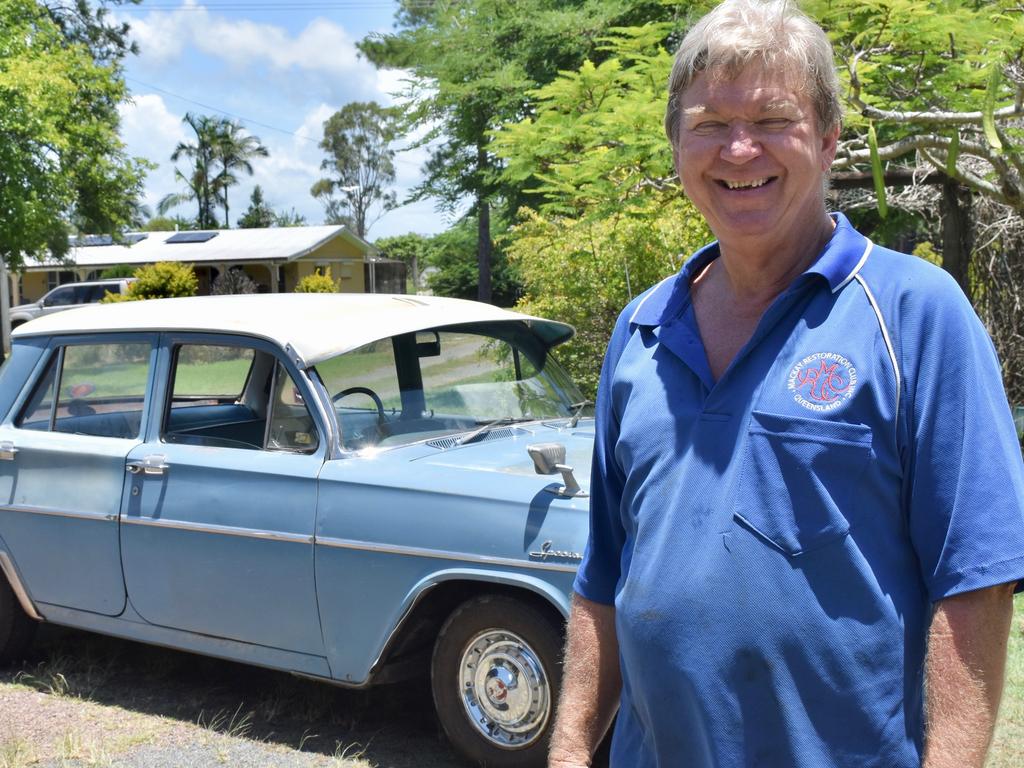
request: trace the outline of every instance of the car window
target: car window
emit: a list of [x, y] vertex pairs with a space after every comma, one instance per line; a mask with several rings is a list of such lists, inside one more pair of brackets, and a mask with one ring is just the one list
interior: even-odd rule
[[568, 417], [575, 413], [582, 398], [569, 378], [525, 326], [498, 323], [466, 326], [464, 330], [426, 330], [377, 342], [319, 363], [316, 368], [333, 402], [344, 448], [351, 450], [393, 446], [472, 431], [489, 425]]
[[56, 289], [52, 292], [44, 299], [44, 306], [69, 306], [76, 303], [75, 290], [75, 286], [67, 286]]
[[176, 347], [171, 375], [171, 399], [161, 433], [162, 439], [168, 442], [226, 448], [299, 452], [315, 451], [319, 443], [313, 421], [296, 385], [282, 365], [269, 353], [238, 345], [183, 344]]
[[125, 343], [69, 345], [59, 349], [53, 356], [29, 401], [16, 422], [16, 426], [26, 429], [108, 437], [132, 438], [139, 435], [148, 377], [151, 347], [148, 343]]

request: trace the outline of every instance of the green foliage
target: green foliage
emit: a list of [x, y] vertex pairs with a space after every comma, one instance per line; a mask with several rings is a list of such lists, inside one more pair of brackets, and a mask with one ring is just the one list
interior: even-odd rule
[[320, 167], [331, 175], [316, 181], [310, 193], [324, 202], [328, 223], [343, 223], [350, 226], [360, 238], [364, 237], [372, 221], [368, 219], [371, 208], [380, 203], [382, 213], [396, 206], [396, 195], [387, 188], [395, 180], [394, 151], [391, 146], [397, 135], [398, 114], [394, 109], [383, 107], [375, 102], [354, 102], [346, 105], [324, 122], [324, 137], [319, 145], [327, 154]]
[[[471, 213], [479, 218], [477, 253], [482, 267], [488, 262], [493, 235], [489, 220], [492, 206], [506, 221], [527, 199], [517, 178], [501, 175], [501, 163], [491, 151], [489, 132], [507, 122], [518, 120], [532, 111], [533, 89], [556, 78], [560, 71], [577, 68], [585, 58], [594, 56], [598, 39], [609, 27], [675, 17], [679, 5], [662, 0], [471, 0], [464, 2], [423, 3], [416, 0], [401, 0], [395, 32], [373, 35], [359, 44], [360, 50], [377, 66], [404, 69], [407, 73], [405, 129], [423, 129], [417, 146], [431, 146], [431, 157], [424, 169], [424, 181], [413, 191], [411, 199], [434, 198], [445, 210], [454, 211], [468, 198], [475, 203]], [[481, 285], [481, 299], [491, 298], [486, 285]]]
[[250, 161], [255, 157], [267, 157], [269, 153], [257, 137], [246, 134], [240, 123], [226, 118], [187, 113], [182, 120], [193, 130], [195, 142], [180, 142], [171, 155], [171, 160], [176, 163], [183, 158], [191, 165], [186, 173], [175, 166], [175, 179], [185, 185], [185, 191], [167, 194], [157, 206], [161, 215], [173, 208], [188, 202], [197, 202], [196, 226], [200, 229], [215, 229], [219, 226], [214, 209], [221, 204], [224, 209], [224, 226], [229, 226], [228, 189], [238, 183], [237, 170], [252, 175], [253, 169]]
[[251, 193], [249, 206], [238, 219], [236, 223], [239, 228], [270, 228], [275, 222], [275, 214], [273, 210], [264, 198], [263, 191], [260, 185], [256, 185]]
[[826, 28], [835, 47], [847, 97], [846, 128], [835, 168], [865, 170], [872, 163], [869, 124], [877, 131], [877, 159], [890, 162], [899, 158], [944, 172], [981, 193], [1024, 213], [1024, 166], [1021, 161], [1024, 138], [1021, 103], [1024, 97], [1024, 7], [1014, 0], [963, 3], [940, 0], [809, 0], [803, 7]]
[[194, 221], [180, 216], [154, 216], [144, 223], [140, 229], [147, 232], [174, 231], [187, 231], [196, 229]]
[[377, 239], [374, 243], [382, 258], [401, 261], [407, 265], [414, 288], [418, 289], [420, 285], [420, 270], [426, 259], [429, 248], [430, 238], [414, 233], [410, 233], [402, 235]]
[[77, 14], [55, 3], [53, 9], [32, 0], [0, 0], [0, 256], [16, 270], [26, 254], [38, 255], [47, 250], [57, 257], [68, 252], [67, 236], [71, 228], [96, 233], [114, 233], [128, 227], [135, 217], [147, 162], [127, 157], [117, 133], [119, 120], [117, 106], [127, 93], [118, 63], [124, 50], [116, 46], [117, 32], [90, 13]]
[[918, 244], [912, 251], [913, 255], [923, 259], [934, 265], [942, 267], [942, 254], [936, 251], [932, 243], [927, 240]]
[[307, 225], [307, 221], [304, 215], [299, 213], [294, 207], [287, 211], [279, 211], [274, 214], [273, 227], [299, 227]]
[[111, 279], [133, 277], [137, 268], [131, 265], [123, 264], [107, 268], [102, 271], [99, 276], [102, 279]]
[[652, 195], [645, 203], [633, 205], [610, 217], [573, 219], [525, 211], [523, 221], [510, 232], [508, 254], [525, 284], [525, 294], [516, 308], [526, 312], [571, 323], [578, 329], [575, 338], [559, 349], [559, 357], [587, 396], [595, 394], [603, 354], [616, 319], [626, 303], [649, 287], [678, 270], [684, 260], [698, 247], [711, 239], [703, 220], [689, 202], [678, 195], [668, 197]]
[[198, 280], [191, 265], [174, 262], [159, 262], [141, 267], [133, 273], [137, 279], [129, 285], [127, 293], [118, 295], [110, 293], [103, 299], [103, 303], [110, 303], [151, 299], [195, 296], [198, 289]]
[[330, 268], [328, 267], [323, 274], [316, 272], [302, 278], [295, 287], [294, 292], [299, 293], [333, 293], [338, 292], [339, 286], [331, 276]]
[[[475, 300], [478, 296], [477, 241], [476, 223], [470, 219], [464, 219], [454, 227], [429, 239], [425, 260], [433, 269], [427, 278], [427, 286], [436, 295]], [[522, 287], [517, 271], [508, 261], [500, 245], [493, 251], [491, 280], [493, 303], [499, 306], [512, 306], [519, 297]]]

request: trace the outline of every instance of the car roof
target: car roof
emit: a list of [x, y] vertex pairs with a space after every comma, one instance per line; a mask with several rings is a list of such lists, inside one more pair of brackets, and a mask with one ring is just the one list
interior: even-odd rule
[[18, 327], [12, 333], [12, 339], [44, 335], [136, 331], [181, 331], [241, 334], [267, 339], [286, 349], [300, 366], [305, 367], [379, 339], [425, 329], [468, 323], [503, 321], [526, 323], [546, 345], [553, 346], [569, 339], [575, 330], [567, 324], [525, 315], [478, 302], [430, 296], [377, 294], [302, 294], [291, 293], [192, 297], [122, 302], [94, 305], [46, 315]]

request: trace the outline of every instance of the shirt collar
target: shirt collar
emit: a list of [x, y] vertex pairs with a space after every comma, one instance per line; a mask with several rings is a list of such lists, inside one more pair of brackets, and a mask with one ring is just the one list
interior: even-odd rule
[[[678, 273], [664, 280], [649, 291], [641, 300], [629, 322], [640, 325], [658, 326], [680, 315], [690, 296], [689, 286], [694, 276], [698, 274], [712, 261], [720, 255], [718, 243], [714, 242], [700, 249], [686, 262]], [[866, 260], [872, 246], [872, 242], [855, 230], [843, 213], [833, 213], [836, 224], [833, 234], [818, 257], [805, 271], [804, 275], [818, 275], [825, 279], [833, 293], [838, 292], [856, 276]]]

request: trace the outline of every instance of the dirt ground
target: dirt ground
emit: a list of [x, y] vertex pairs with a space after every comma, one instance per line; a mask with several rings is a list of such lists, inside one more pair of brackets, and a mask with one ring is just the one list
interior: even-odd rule
[[38, 635], [29, 659], [19, 665], [0, 670], [0, 768], [59, 767], [164, 768], [334, 766], [349, 768], [446, 768], [464, 765], [448, 747], [434, 715], [426, 680], [359, 691], [338, 688], [271, 671], [44, 625]]

